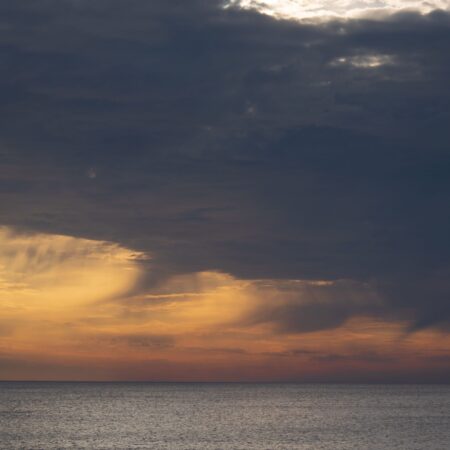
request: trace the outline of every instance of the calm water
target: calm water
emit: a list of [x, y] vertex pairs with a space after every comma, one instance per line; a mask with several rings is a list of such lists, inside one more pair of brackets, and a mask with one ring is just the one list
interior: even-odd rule
[[450, 449], [450, 386], [399, 386], [260, 384], [156, 384], [37, 383], [0, 383], [0, 445], [2, 449], [50, 449], [54, 448], [121, 449], [326, 449], [332, 450], [347, 449]]

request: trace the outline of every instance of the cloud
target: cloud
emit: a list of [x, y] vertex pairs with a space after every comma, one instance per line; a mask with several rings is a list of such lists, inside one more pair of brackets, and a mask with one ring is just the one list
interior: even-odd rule
[[271, 288], [257, 287], [257, 292], [255, 296], [258, 300], [245, 316], [244, 323], [254, 324], [263, 323], [274, 325], [275, 331], [283, 333], [305, 333], [338, 328], [345, 324], [353, 316], [383, 316], [384, 309], [381, 300], [373, 287], [344, 280], [339, 280], [332, 282], [306, 282], [302, 281], [280, 282], [274, 282]]
[[[146, 275], [125, 285], [123, 291], [153, 295], [170, 295], [178, 291], [157, 293], [158, 286], [193, 273], [226, 273], [234, 280], [349, 280], [356, 285], [372, 285], [384, 302], [384, 316], [415, 324], [412, 329], [435, 326], [446, 328], [450, 314], [445, 274], [450, 262], [448, 252], [450, 219], [446, 207], [449, 197], [449, 68], [450, 20], [447, 12], [395, 14], [378, 21], [362, 18], [316, 24], [274, 20], [253, 11], [223, 10], [223, 2], [109, 1], [21, 1], [0, 1], [2, 44], [0, 49], [6, 68], [0, 84], [4, 120], [0, 126], [0, 223], [47, 235], [62, 235], [99, 242], [116, 242], [121, 249], [134, 249], [153, 256], [151, 262], [135, 262]], [[379, 315], [377, 300], [360, 292], [362, 300], [349, 300], [346, 292], [330, 290], [325, 299], [303, 303], [294, 300], [256, 311], [252, 323], [271, 323], [276, 328], [298, 332], [333, 329], [362, 314]], [[67, 254], [59, 250], [47, 260], [64, 264], [71, 252], [83, 256], [71, 247]], [[27, 264], [38, 270], [39, 259], [29, 258]], [[383, 2], [383, 8], [398, 7], [392, 2]]]
[[[140, 276], [141, 271], [136, 261], [143, 255], [109, 242], [82, 239], [59, 235], [21, 233], [3, 226], [0, 230], [0, 293], [2, 317], [5, 324], [0, 326], [0, 330], [7, 332], [13, 330], [17, 333], [28, 335], [45, 327], [45, 322], [55, 321], [59, 327], [66, 321], [89, 314], [90, 305], [103, 301], [126, 296], [134, 287]], [[35, 331], [28, 329], [33, 322], [41, 322], [31, 326]]]
[[342, 18], [348, 19], [369, 17], [382, 19], [391, 14], [398, 13], [404, 11], [418, 11], [422, 13], [428, 13], [436, 9], [449, 10], [450, 6], [448, 0], [433, 0], [424, 2], [420, 0], [383, 0], [379, 1], [369, 0], [358, 1], [350, 0], [343, 0], [339, 1], [331, 0], [267, 0], [263, 1], [255, 0], [229, 0], [225, 6], [226, 8], [233, 7], [258, 11], [258, 12], [272, 16], [279, 19], [312, 20], [321, 21]]
[[127, 335], [116, 335], [100, 337], [100, 339], [103, 339], [115, 345], [118, 344], [124, 344], [128, 346], [140, 349], [163, 349], [173, 347], [175, 340], [173, 336], [169, 335], [140, 334], [139, 334], [131, 334]]

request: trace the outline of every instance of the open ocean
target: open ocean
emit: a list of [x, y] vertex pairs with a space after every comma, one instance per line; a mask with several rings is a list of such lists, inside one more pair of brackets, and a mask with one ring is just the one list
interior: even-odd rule
[[95, 449], [326, 449], [334, 450], [347, 449], [439, 449], [450, 450], [450, 386], [410, 385], [340, 385], [196, 383], [75, 383], [1, 382], [0, 387], [0, 445], [2, 449], [59, 449], [72, 448]]

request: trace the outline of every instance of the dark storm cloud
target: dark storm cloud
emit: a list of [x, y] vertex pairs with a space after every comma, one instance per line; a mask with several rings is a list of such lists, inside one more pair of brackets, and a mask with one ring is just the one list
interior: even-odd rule
[[[450, 16], [440, 11], [428, 15], [400, 14], [381, 21], [355, 20], [313, 26], [274, 20], [255, 13], [221, 9], [218, 1], [79, 0], [16, 1], [0, 0], [0, 52], [2, 59], [0, 82], [0, 223], [26, 228], [116, 241], [153, 254], [153, 266], [161, 276], [203, 270], [220, 270], [245, 278], [346, 279], [372, 282], [388, 302], [385, 314], [414, 319], [413, 329], [433, 325], [445, 327], [450, 317], [449, 291], [450, 163], [450, 89], [449, 80]], [[292, 329], [335, 327], [361, 310], [351, 304], [308, 305], [311, 310], [279, 311], [279, 322]]]

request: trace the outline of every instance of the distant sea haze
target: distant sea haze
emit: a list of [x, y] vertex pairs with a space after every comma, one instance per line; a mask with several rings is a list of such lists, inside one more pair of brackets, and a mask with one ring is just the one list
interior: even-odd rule
[[1, 382], [0, 387], [0, 447], [5, 450], [20, 449], [241, 449], [323, 449], [336, 450], [367, 449], [448, 450], [450, 443], [450, 386], [424, 385], [333, 385], [211, 383], [80, 383], [46, 382]]

